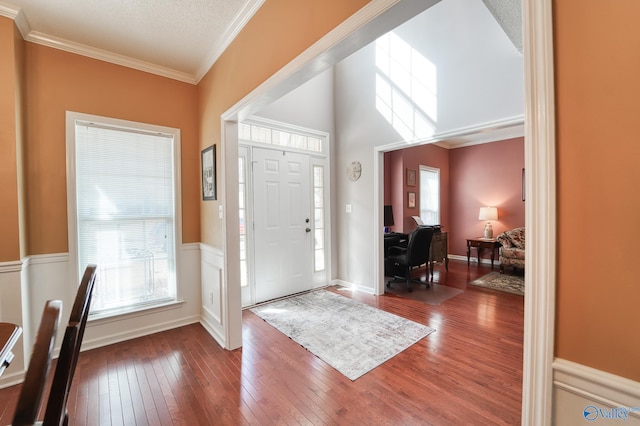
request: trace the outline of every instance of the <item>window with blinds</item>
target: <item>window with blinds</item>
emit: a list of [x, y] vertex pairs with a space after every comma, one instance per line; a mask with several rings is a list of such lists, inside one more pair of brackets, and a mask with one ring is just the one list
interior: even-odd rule
[[440, 169], [434, 168], [420, 165], [420, 216], [425, 225], [440, 225]]
[[98, 268], [98, 281], [94, 292], [91, 314], [117, 313], [174, 301], [176, 296], [177, 193], [177, 175], [179, 131], [167, 132], [162, 128], [127, 122], [125, 126], [112, 124], [114, 120], [97, 118], [91, 121], [79, 119], [73, 120], [73, 144], [75, 169], [74, 184], [75, 218], [78, 270], [83, 270], [87, 264], [96, 264]]

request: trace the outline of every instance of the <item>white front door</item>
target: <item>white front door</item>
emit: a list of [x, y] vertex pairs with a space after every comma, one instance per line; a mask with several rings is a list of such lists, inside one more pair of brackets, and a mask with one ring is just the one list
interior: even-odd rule
[[255, 253], [254, 268], [255, 298], [256, 303], [312, 289], [312, 247], [313, 236], [311, 219], [311, 194], [309, 176], [309, 156], [303, 154], [259, 148], [253, 148], [253, 206]]

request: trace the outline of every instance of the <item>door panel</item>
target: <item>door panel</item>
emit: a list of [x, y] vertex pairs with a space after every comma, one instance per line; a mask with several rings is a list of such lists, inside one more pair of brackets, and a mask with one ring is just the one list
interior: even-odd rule
[[309, 176], [309, 159], [308, 155], [258, 148], [253, 148], [253, 164], [255, 244], [255, 299], [256, 303], [312, 289], [312, 236], [310, 218], [311, 195]]

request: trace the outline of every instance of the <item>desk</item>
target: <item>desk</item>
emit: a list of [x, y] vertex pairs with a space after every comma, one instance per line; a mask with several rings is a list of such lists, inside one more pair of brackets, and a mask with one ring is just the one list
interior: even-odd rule
[[489, 239], [485, 238], [477, 237], [478, 238], [467, 239], [467, 253], [468, 265], [470, 262], [470, 258], [471, 248], [474, 247], [477, 249], [478, 264], [480, 264], [481, 253], [483, 249], [491, 250], [491, 268], [493, 269], [495, 257], [495, 250], [499, 248], [502, 245], [493, 238]]
[[[431, 276], [433, 277], [434, 265], [435, 262], [443, 262], [447, 271], [448, 271], [448, 245], [447, 232], [435, 232], [433, 236], [430, 248], [430, 252], [429, 263]], [[389, 247], [394, 246], [402, 246], [406, 247], [409, 239], [409, 234], [399, 233], [388, 233], [384, 235], [385, 276], [393, 276], [398, 274], [393, 265], [386, 261]]]
[[0, 376], [11, 362], [14, 357], [12, 350], [22, 332], [22, 328], [14, 324], [1, 322], [0, 323]]

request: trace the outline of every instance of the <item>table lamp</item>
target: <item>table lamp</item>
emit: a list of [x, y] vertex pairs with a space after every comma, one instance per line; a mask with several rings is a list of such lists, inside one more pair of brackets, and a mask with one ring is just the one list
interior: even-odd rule
[[484, 238], [489, 239], [493, 238], [493, 232], [492, 227], [490, 221], [498, 219], [497, 207], [481, 207], [479, 214], [479, 220], [486, 220], [487, 222], [484, 229], [484, 235], [483, 233]]

